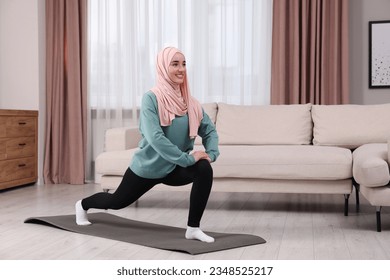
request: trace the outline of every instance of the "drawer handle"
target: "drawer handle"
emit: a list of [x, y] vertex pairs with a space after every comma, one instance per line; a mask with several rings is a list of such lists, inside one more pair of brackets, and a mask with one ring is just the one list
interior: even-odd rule
[[27, 165], [25, 164], [19, 164], [18, 167], [25, 167]]
[[19, 122], [19, 125], [26, 125], [26, 122]]
[[20, 145], [21, 147], [26, 145], [26, 143], [19, 143], [19, 147]]

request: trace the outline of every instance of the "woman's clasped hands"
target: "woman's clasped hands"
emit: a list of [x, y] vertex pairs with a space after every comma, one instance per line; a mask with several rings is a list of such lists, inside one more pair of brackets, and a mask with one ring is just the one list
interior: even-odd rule
[[206, 152], [202, 151], [195, 151], [190, 154], [195, 158], [195, 162], [200, 161], [198, 160], [204, 159], [209, 160], [207, 161], [211, 162], [211, 160], [209, 156]]

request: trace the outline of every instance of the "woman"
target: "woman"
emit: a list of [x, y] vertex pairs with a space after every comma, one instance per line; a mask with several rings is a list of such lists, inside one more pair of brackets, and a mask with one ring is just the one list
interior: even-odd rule
[[[133, 203], [154, 186], [160, 183], [173, 186], [178, 186], [193, 183], [190, 195], [190, 202], [187, 229], [185, 235], [186, 239], [195, 239], [205, 242], [214, 242], [214, 238], [207, 235], [200, 229], [200, 221], [206, 206], [212, 186], [213, 172], [210, 163], [216, 160], [219, 154], [218, 145], [218, 136], [214, 125], [197, 100], [191, 96], [186, 73], [186, 62], [183, 53], [175, 48], [169, 47], [162, 50], [157, 56], [157, 79], [156, 86], [143, 95], [139, 128], [142, 135], [138, 150], [135, 154], [117, 190], [112, 194], [102, 192], [80, 200], [76, 204], [76, 224], [81, 225], [89, 225], [87, 210], [92, 208], [101, 209], [121, 209]], [[195, 151], [191, 153], [196, 135], [201, 136], [205, 151]]]

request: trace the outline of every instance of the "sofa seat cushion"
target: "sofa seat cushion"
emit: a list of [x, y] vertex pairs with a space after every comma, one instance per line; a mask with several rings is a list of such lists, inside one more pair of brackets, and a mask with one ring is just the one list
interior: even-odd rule
[[387, 153], [387, 144], [376, 143], [378, 144], [366, 144], [354, 150], [353, 155], [353, 174], [355, 181], [361, 185], [369, 187], [379, 187], [384, 186], [388, 184], [390, 180], [390, 176], [389, 167], [387, 161], [388, 154]]
[[[220, 145], [220, 155], [216, 162], [212, 163], [215, 178], [248, 178], [271, 179], [315, 180], [340, 180], [347, 179], [352, 177], [352, 155], [350, 150], [342, 148], [305, 145], [301, 146], [290, 145], [260, 146], [236, 145]], [[122, 151], [114, 151], [101, 153], [96, 159], [95, 164], [97, 174], [122, 176], [128, 167], [132, 157], [138, 148]], [[196, 146], [195, 151], [203, 148], [200, 146]]]
[[238, 145], [220, 145], [220, 155], [216, 162], [213, 163], [214, 177], [239, 178], [281, 179], [306, 180], [337, 180], [352, 178], [352, 155], [349, 149], [334, 147], [329, 147], [306, 145], [266, 145], [260, 146]]
[[95, 161], [95, 169], [97, 174], [108, 175], [116, 175], [123, 176], [130, 164], [131, 159], [138, 148], [126, 150], [120, 151], [114, 151], [104, 152], [98, 155]]

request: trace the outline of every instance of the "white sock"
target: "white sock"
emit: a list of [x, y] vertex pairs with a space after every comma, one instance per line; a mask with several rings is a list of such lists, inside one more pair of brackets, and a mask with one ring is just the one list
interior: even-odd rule
[[185, 235], [186, 239], [195, 239], [199, 240], [203, 242], [211, 243], [215, 241], [214, 238], [207, 235], [198, 227], [189, 227], [188, 225]]
[[87, 215], [87, 211], [83, 209], [82, 205], [81, 204], [81, 200], [80, 200], [75, 203], [76, 216], [76, 221], [77, 225], [89, 225], [91, 224], [88, 219]]

